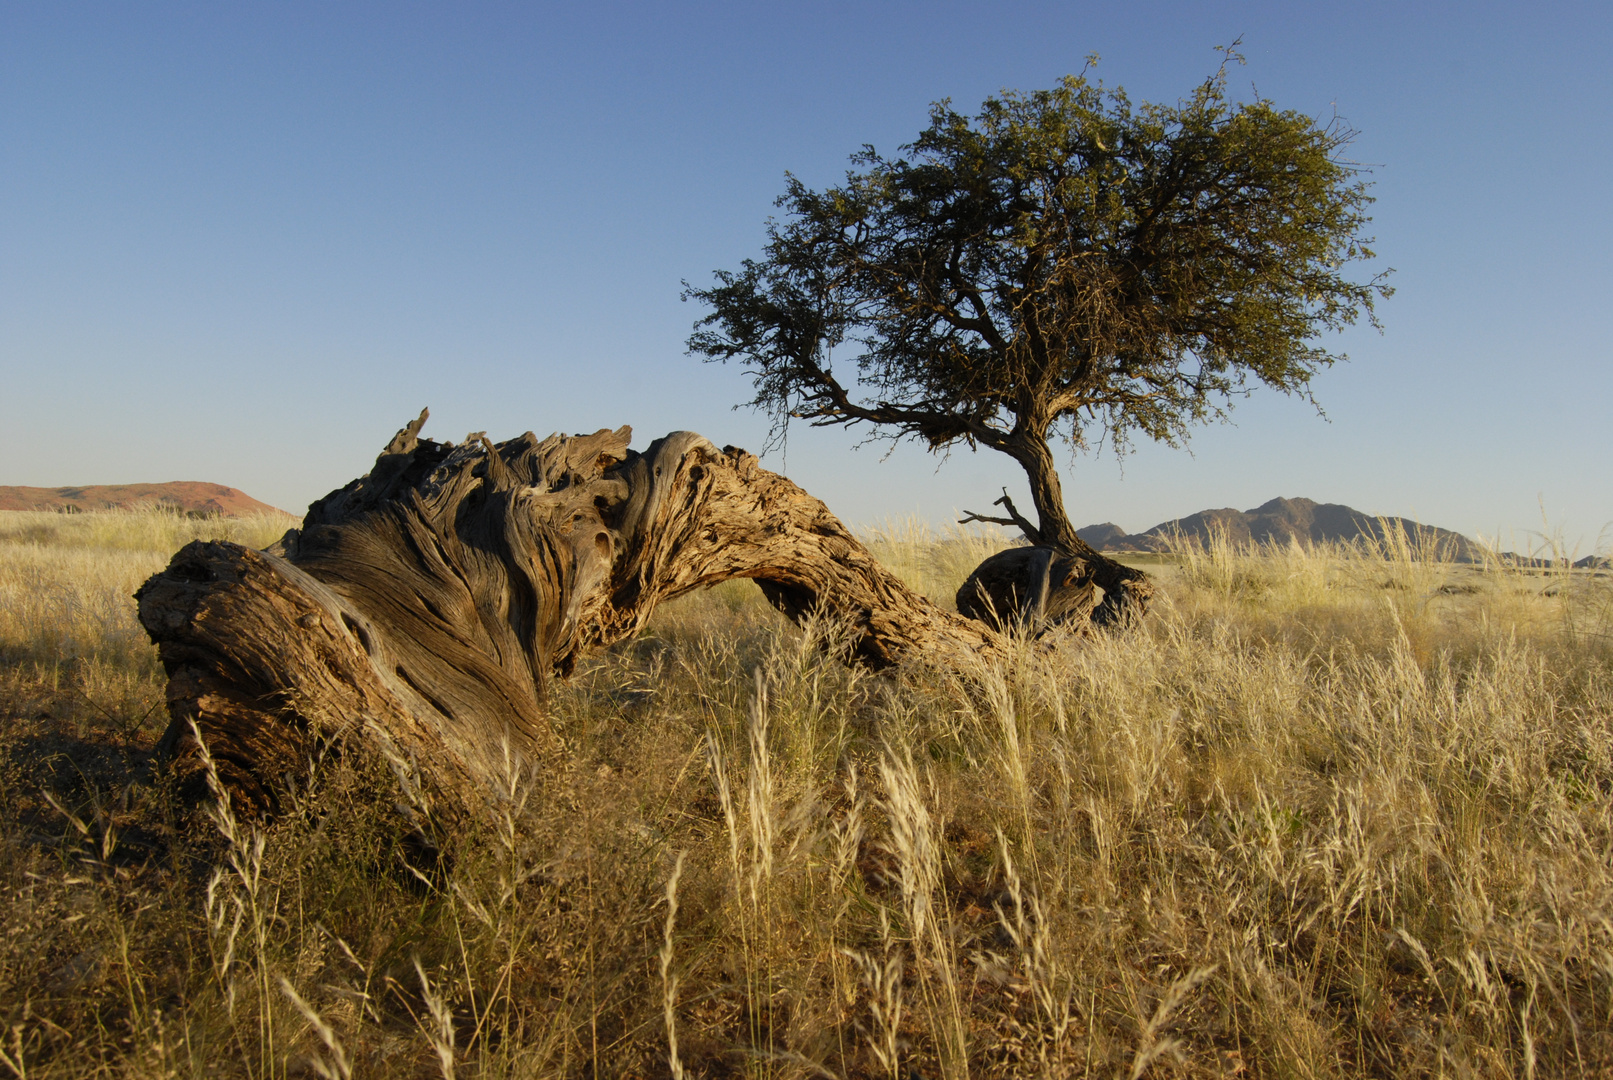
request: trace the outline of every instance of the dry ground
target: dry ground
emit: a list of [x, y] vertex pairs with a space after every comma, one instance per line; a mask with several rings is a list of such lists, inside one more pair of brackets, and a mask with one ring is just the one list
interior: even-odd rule
[[[1011, 668], [873, 677], [830, 662], [836, 628], [789, 628], [741, 581], [667, 607], [641, 639], [596, 658], [552, 703], [572, 760], [565, 772], [533, 774], [512, 763], [498, 813], [436, 859], [407, 833], [418, 812], [384, 769], [333, 747], [300, 778], [295, 812], [264, 830], [229, 816], [187, 821], [149, 757], [163, 725], [161, 674], [134, 619], [130, 592], [196, 534], [267, 544], [287, 521], [197, 522], [155, 514], [63, 515], [0, 513], [0, 1074], [35, 1077], [1046, 1076], [1050, 1077], [1613, 1076], [1613, 594], [1607, 576], [1456, 568], [1389, 551], [1191, 549], [1160, 565], [1163, 598], [1143, 625], [1095, 640], [1025, 646]], [[943, 600], [997, 540], [902, 527], [870, 535], [882, 558], [917, 587]]]

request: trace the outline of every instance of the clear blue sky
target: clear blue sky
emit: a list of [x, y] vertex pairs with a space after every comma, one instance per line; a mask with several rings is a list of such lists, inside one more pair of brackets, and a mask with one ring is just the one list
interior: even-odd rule
[[[1201, 429], [1188, 452], [1146, 447], [1130, 457], [1068, 460], [1066, 494], [1076, 523], [1112, 520], [1133, 531], [1191, 511], [1301, 495], [1487, 535], [1540, 529], [1541, 510], [1586, 551], [1613, 517], [1613, 214], [1609, 201], [1613, 156], [1613, 9], [1606, 5], [1289, 3], [645, 4], [0, 3], [0, 484], [54, 485], [197, 479], [227, 483], [292, 511], [366, 470], [387, 437], [426, 404], [437, 438], [634, 425], [637, 444], [679, 427], [755, 449], [764, 439], [762, 418], [728, 408], [749, 394], [741, 372], [697, 363], [682, 344], [698, 311], [678, 299], [680, 286], [755, 253], [786, 169], [816, 186], [835, 181], [864, 142], [891, 152], [923, 127], [929, 102], [946, 96], [966, 110], [1002, 88], [1043, 88], [1099, 52], [1098, 75], [1142, 100], [1177, 99], [1215, 68], [1214, 46], [1243, 38], [1239, 85], [1320, 117], [1336, 111], [1360, 132], [1354, 156], [1375, 165], [1375, 232], [1399, 293], [1381, 307], [1385, 333], [1353, 332], [1339, 343], [1352, 358], [1315, 381], [1327, 421], [1301, 402], [1262, 392], [1238, 408], [1236, 425]], [[770, 459], [851, 523], [913, 513], [938, 522], [1024, 487], [1016, 466], [996, 454], [857, 451], [852, 433], [801, 429]]]

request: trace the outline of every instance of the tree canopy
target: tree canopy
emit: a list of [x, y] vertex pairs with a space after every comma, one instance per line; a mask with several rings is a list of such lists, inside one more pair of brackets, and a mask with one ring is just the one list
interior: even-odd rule
[[742, 362], [754, 376], [754, 405], [770, 413], [780, 435], [793, 417], [818, 425], [870, 424], [875, 437], [918, 439], [934, 452], [961, 442], [1007, 452], [1026, 470], [1040, 522], [1027, 522], [1005, 498], [1011, 521], [1034, 541], [1085, 552], [1064, 511], [1050, 439], [1063, 438], [1078, 450], [1104, 438], [1121, 451], [1139, 435], [1176, 446], [1197, 423], [1219, 418], [1255, 383], [1308, 396], [1311, 376], [1339, 358], [1317, 336], [1374, 316], [1374, 300], [1390, 295], [1382, 273], [1360, 281], [1348, 275], [1352, 264], [1373, 258], [1363, 170], [1342, 155], [1356, 134], [1343, 122], [1228, 96], [1226, 64], [1175, 104], [1133, 104], [1123, 90], [1071, 75], [1051, 89], [987, 99], [972, 119], [943, 101], [932, 105], [929, 125], [893, 159], [868, 146], [854, 156], [844, 183], [819, 192], [788, 175], [780, 219], [769, 219], [764, 255], [683, 294], [711, 307], [688, 341], [692, 355]]

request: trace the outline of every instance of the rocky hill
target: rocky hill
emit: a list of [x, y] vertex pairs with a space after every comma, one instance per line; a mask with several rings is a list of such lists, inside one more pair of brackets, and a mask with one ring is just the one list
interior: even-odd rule
[[53, 510], [66, 512], [161, 507], [183, 512], [230, 517], [278, 511], [234, 488], [217, 484], [190, 481], [147, 484], [104, 485], [50, 488], [0, 485], [0, 510]]
[[1229, 508], [1205, 510], [1183, 518], [1167, 521], [1139, 534], [1128, 534], [1111, 522], [1078, 529], [1078, 535], [1101, 551], [1159, 551], [1167, 549], [1171, 538], [1178, 535], [1203, 542], [1220, 532], [1236, 545], [1254, 543], [1286, 545], [1296, 538], [1302, 543], [1349, 542], [1361, 539], [1383, 540], [1386, 530], [1400, 530], [1421, 548], [1458, 561], [1479, 561], [1481, 548], [1462, 534], [1396, 517], [1380, 518], [1340, 504], [1320, 504], [1306, 498], [1277, 498], [1245, 512]]

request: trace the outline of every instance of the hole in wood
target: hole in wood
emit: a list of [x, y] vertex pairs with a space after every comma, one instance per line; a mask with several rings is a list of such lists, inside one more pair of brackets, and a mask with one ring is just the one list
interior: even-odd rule
[[370, 636], [363, 626], [349, 614], [344, 612], [341, 617], [343, 623], [350, 632], [356, 636], [361, 646], [367, 655], [374, 655]]

